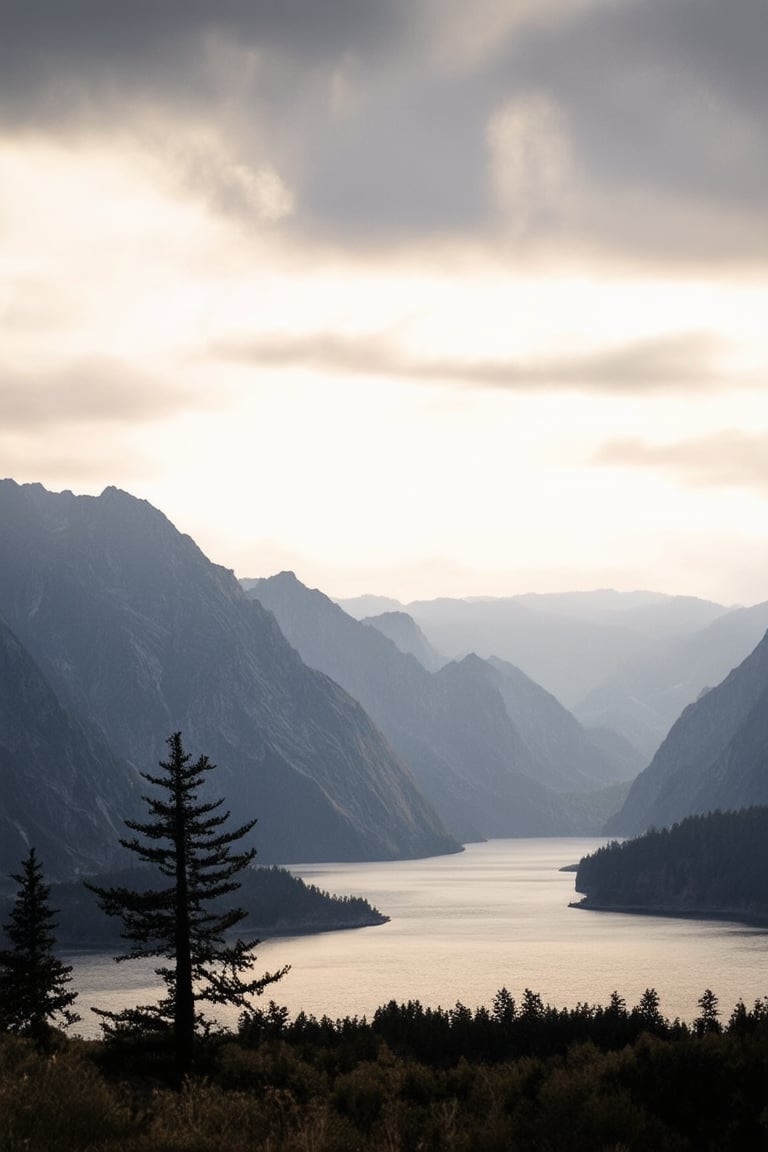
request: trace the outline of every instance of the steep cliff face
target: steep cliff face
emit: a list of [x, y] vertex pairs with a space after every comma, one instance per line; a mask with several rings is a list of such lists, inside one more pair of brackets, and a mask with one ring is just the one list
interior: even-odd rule
[[421, 787], [452, 830], [461, 837], [555, 834], [579, 830], [573, 814], [556, 792], [594, 789], [617, 777], [606, 757], [592, 746], [580, 726], [555, 699], [510, 665], [473, 656], [449, 663], [433, 674], [373, 629], [352, 618], [320, 592], [305, 588], [291, 572], [253, 583], [248, 592], [273, 611], [284, 633], [309, 664], [326, 672], [357, 697], [413, 771]]
[[112, 487], [97, 498], [48, 493], [40, 485], [19, 486], [7, 481], [0, 485], [0, 608], [65, 706], [95, 723], [115, 753], [138, 771], [152, 770], [164, 751], [165, 736], [180, 729], [192, 754], [206, 753], [219, 766], [215, 786], [237, 813], [258, 815], [257, 840], [261, 861], [392, 858], [453, 850], [455, 845], [405, 769], [360, 706], [328, 678], [306, 667], [261, 606], [248, 600], [232, 573], [208, 561], [190, 538], [180, 534], [158, 510]]
[[66, 878], [80, 871], [93, 871], [113, 866], [121, 859], [118, 838], [124, 831], [123, 818], [136, 812], [139, 799], [138, 778], [115, 756], [96, 730], [64, 709], [34, 660], [0, 619], [0, 871], [3, 882], [10, 871], [17, 871], [30, 846], [35, 847], [50, 879]]
[[662, 827], [693, 813], [702, 813], [718, 808], [733, 808], [768, 803], [768, 638], [764, 637], [751, 654], [718, 685], [684, 710], [648, 767], [634, 782], [623, 808], [609, 823], [607, 831], [612, 834], [634, 834], [652, 826]]

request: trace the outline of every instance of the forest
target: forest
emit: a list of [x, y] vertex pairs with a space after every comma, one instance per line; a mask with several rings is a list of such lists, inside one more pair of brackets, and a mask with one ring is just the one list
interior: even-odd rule
[[575, 884], [577, 891], [586, 894], [580, 906], [591, 908], [715, 915], [756, 922], [768, 921], [768, 807], [757, 806], [746, 809], [690, 816], [668, 828], [653, 830], [624, 842], [613, 841], [580, 861]]
[[768, 999], [737, 1007], [721, 1022], [717, 997], [708, 989], [699, 1000], [699, 1015], [691, 1025], [664, 1019], [653, 988], [631, 1010], [615, 992], [606, 1006], [550, 1007], [533, 991], [525, 990], [519, 1003], [503, 988], [490, 1008], [429, 1009], [417, 1002], [388, 1003], [370, 1019], [320, 1020], [300, 1014], [293, 1021], [276, 1003], [244, 1015], [237, 1034], [212, 1032], [198, 1047], [195, 1068], [179, 1089], [173, 1084], [171, 1053], [159, 1037], [153, 1045], [126, 1038], [122, 1045], [72, 1039], [53, 1031], [44, 1047], [18, 1035], [0, 1034], [0, 1148], [12, 1152], [219, 1152], [443, 1152], [448, 1148], [463, 1152], [622, 1152], [652, 1148], [660, 1152], [736, 1152], [767, 1147]]

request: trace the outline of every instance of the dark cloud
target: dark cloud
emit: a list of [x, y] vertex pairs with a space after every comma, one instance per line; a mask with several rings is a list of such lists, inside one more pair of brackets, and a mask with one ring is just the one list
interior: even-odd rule
[[298, 368], [329, 375], [384, 376], [522, 392], [567, 390], [609, 395], [645, 395], [669, 389], [697, 392], [716, 387], [723, 381], [716, 362], [720, 343], [706, 333], [688, 333], [627, 344], [586, 354], [530, 361], [510, 360], [468, 360], [418, 357], [399, 348], [388, 334], [345, 337], [320, 333], [301, 336], [264, 335], [216, 345], [210, 354], [221, 359], [243, 361], [261, 369]]
[[140, 424], [170, 416], [194, 406], [206, 407], [211, 403], [209, 399], [188, 389], [183, 390], [149, 374], [144, 374], [120, 361], [101, 357], [91, 358], [49, 371], [27, 372], [0, 368], [0, 405], [3, 432], [43, 429], [58, 425], [109, 424]]
[[[44, 131], [84, 124], [114, 131], [133, 126], [151, 147], [176, 160], [191, 192], [210, 198], [221, 212], [247, 216], [252, 207], [227, 178], [229, 168], [272, 166], [296, 194], [294, 228], [337, 244], [397, 243], [446, 233], [492, 237], [508, 228], [518, 250], [541, 243], [649, 255], [653, 259], [764, 259], [768, 253], [768, 136], [763, 129], [768, 111], [768, 3], [758, 0], [630, 0], [542, 6], [537, 19], [500, 21], [498, 35], [482, 38], [482, 51], [442, 51], [453, 6], [422, 0], [147, 0], [109, 5], [101, 0], [30, 0], [7, 4], [0, 46], [0, 124]], [[541, 141], [535, 120], [527, 137], [512, 139], [518, 204], [496, 203], [490, 124], [533, 96], [552, 103], [563, 140]], [[551, 185], [538, 178], [551, 167], [551, 145], [563, 160], [563, 171]], [[215, 155], [192, 140], [202, 123], [219, 142]], [[491, 20], [483, 4], [472, 15], [476, 23]], [[498, 1], [513, 14], [522, 10], [519, 0]]]
[[695, 486], [722, 486], [752, 489], [764, 496], [768, 496], [768, 433], [749, 434], [733, 430], [726, 430], [708, 436], [664, 444], [655, 444], [629, 439], [617, 440], [605, 445], [595, 456], [595, 464], [666, 471], [685, 483]]
[[768, 74], [764, 62], [768, 33], [768, 7], [763, 0], [734, 0], [726, 5], [717, 0], [630, 0], [622, 4], [598, 5], [553, 28], [538, 28], [522, 43], [513, 44], [497, 65], [497, 74], [513, 93], [536, 87], [548, 92], [564, 109], [576, 154], [598, 186], [628, 187], [658, 196], [660, 213], [666, 197], [717, 202], [732, 208], [765, 207], [768, 145], [763, 128], [768, 107]]

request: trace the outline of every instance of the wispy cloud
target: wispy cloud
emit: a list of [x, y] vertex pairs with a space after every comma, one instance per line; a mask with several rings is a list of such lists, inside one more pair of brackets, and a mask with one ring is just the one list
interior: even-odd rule
[[247, 362], [262, 369], [298, 368], [317, 373], [391, 377], [524, 392], [568, 390], [613, 395], [617, 394], [644, 395], [668, 389], [695, 393], [716, 386], [723, 379], [718, 359], [723, 346], [712, 334], [691, 332], [614, 346], [587, 353], [526, 361], [515, 359], [467, 359], [427, 357], [404, 350], [387, 333], [349, 336], [324, 333], [293, 335], [266, 334], [219, 342], [208, 351], [214, 358]]
[[52, 426], [97, 424], [138, 425], [170, 417], [191, 408], [212, 406], [215, 400], [201, 390], [180, 387], [163, 376], [144, 372], [122, 361], [103, 357], [82, 360], [52, 369], [22, 372], [0, 367], [0, 407], [3, 433], [31, 430], [50, 430]]
[[696, 486], [723, 486], [750, 489], [768, 498], [768, 433], [763, 432], [752, 434], [734, 430], [725, 430], [714, 434], [688, 440], [682, 439], [669, 443], [653, 443], [630, 439], [615, 440], [603, 446], [593, 459], [596, 464], [665, 471], [684, 483]]

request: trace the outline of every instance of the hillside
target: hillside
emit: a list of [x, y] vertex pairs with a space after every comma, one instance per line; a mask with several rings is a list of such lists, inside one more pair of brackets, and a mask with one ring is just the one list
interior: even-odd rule
[[[380, 925], [389, 919], [362, 898], [332, 895], [278, 867], [267, 868], [251, 867], [240, 875], [238, 891], [221, 905], [223, 909], [238, 905], [247, 911], [247, 917], [237, 925], [237, 934], [245, 939]], [[122, 922], [117, 918], [107, 916], [99, 907], [96, 896], [80, 882], [51, 884], [50, 906], [56, 910], [56, 942], [69, 949], [95, 949], [104, 950], [121, 947]], [[135, 868], [89, 876], [92, 882], [104, 887], [125, 886], [138, 891], [158, 885], [149, 870]], [[0, 897], [0, 925], [6, 921], [12, 896]]]
[[736, 811], [711, 813], [703, 816], [691, 816], [667, 829], [655, 830], [623, 843], [613, 842], [580, 861], [575, 883], [576, 891], [586, 894], [580, 905], [587, 908], [715, 916], [723, 918], [768, 921], [768, 807], [753, 807]]
[[23, 645], [0, 618], [0, 862], [0, 888], [4, 885], [8, 872], [17, 869], [30, 844], [35, 844], [51, 879], [115, 865], [122, 855], [117, 841], [123, 830], [122, 819], [136, 811], [140, 792], [138, 776], [114, 755], [98, 729], [66, 710]]
[[266, 579], [250, 582], [249, 593], [273, 612], [282, 630], [307, 663], [327, 673], [358, 699], [414, 773], [421, 788], [454, 834], [464, 840], [490, 836], [551, 835], [580, 830], [579, 817], [556, 793], [560, 791], [589, 792], [619, 777], [609, 760], [592, 745], [578, 724], [551, 695], [509, 665], [482, 660], [473, 654], [445, 665], [433, 674], [373, 628], [352, 618], [320, 591], [308, 589], [289, 572]]
[[764, 637], [751, 654], [718, 685], [684, 710], [649, 765], [635, 780], [624, 805], [608, 824], [606, 830], [609, 834], [634, 835], [652, 826], [663, 827], [692, 814], [768, 803], [768, 638]]
[[[257, 815], [259, 862], [335, 859], [399, 858], [451, 851], [457, 848], [403, 766], [359, 704], [327, 677], [307, 667], [285, 639], [271, 615], [247, 597], [231, 572], [211, 563], [190, 538], [179, 533], [159, 510], [111, 487], [96, 498], [50, 493], [41, 486], [0, 482], [0, 611], [68, 714], [96, 729], [112, 754], [104, 763], [109, 788], [122, 796], [135, 772], [152, 770], [163, 755], [166, 736], [180, 729], [192, 754], [206, 753], [218, 767], [215, 786], [234, 811]], [[120, 825], [123, 805], [106, 796], [96, 818]], [[76, 801], [86, 807], [93, 802], [85, 780], [73, 780]], [[2, 800], [6, 820], [16, 816], [7, 793]], [[75, 853], [88, 852], [78, 841]]]

